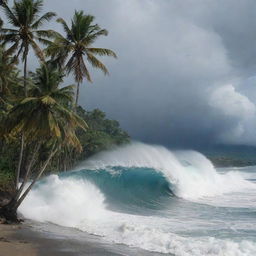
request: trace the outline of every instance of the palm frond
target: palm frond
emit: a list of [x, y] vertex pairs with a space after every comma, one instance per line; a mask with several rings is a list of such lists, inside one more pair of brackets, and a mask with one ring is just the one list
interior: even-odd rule
[[57, 100], [59, 102], [63, 102], [61, 103], [67, 104], [71, 103], [72, 105], [74, 98], [74, 85], [69, 85], [55, 91], [51, 94], [53, 98]]
[[45, 97], [44, 95], [41, 99], [42, 103], [47, 105], [51, 105], [56, 104], [56, 102], [51, 96], [47, 95]]
[[13, 29], [0, 28], [2, 29], [1, 30], [0, 29], [1, 33], [7, 34], [5, 33], [11, 33], [18, 34], [19, 32], [19, 30]]
[[45, 61], [44, 54], [43, 52], [34, 40], [31, 40], [30, 43], [32, 47], [35, 52], [36, 56], [43, 62]]
[[[92, 82], [92, 80], [89, 72], [84, 62], [83, 58], [82, 57], [80, 62], [81, 64], [81, 69], [83, 76], [87, 77], [85, 78], [90, 82]], [[79, 81], [78, 79], [77, 81]], [[82, 79], [81, 80], [82, 82]]]
[[93, 55], [106, 56], [110, 56], [116, 58], [117, 58], [117, 56], [114, 51], [110, 50], [111, 49], [99, 48], [87, 48], [86, 50], [90, 53], [95, 54]]
[[51, 45], [52, 41], [39, 37], [35, 37], [39, 42], [47, 46]]
[[85, 131], [89, 128], [86, 122], [80, 117], [75, 113], [71, 111], [70, 111], [64, 107], [59, 104], [57, 104], [56, 109], [60, 114], [68, 120], [70, 121], [70, 125], [74, 125], [79, 127]]
[[74, 41], [74, 37], [72, 33], [72, 32], [63, 18], [58, 18], [56, 21], [61, 24], [67, 36], [67, 38], [72, 39], [70, 40]]
[[39, 29], [37, 28], [41, 26], [45, 23], [43, 22], [49, 21], [54, 17], [56, 16], [56, 13], [52, 12], [48, 12], [46, 13], [40, 17], [37, 21], [34, 22], [31, 26], [32, 29]]
[[19, 36], [18, 33], [12, 33], [10, 34], [0, 34], [0, 40], [4, 42], [5, 44], [10, 43], [11, 43], [15, 42], [19, 40]]
[[[28, 102], [37, 100], [37, 98], [35, 97], [28, 97], [24, 99], [20, 102], [20, 104], [24, 104]], [[14, 109], [15, 111], [15, 108]]]
[[50, 111], [48, 114], [48, 119], [50, 130], [54, 133], [55, 137], [60, 138], [61, 136], [61, 131], [59, 127], [58, 123], [54, 116]]
[[19, 41], [16, 41], [11, 47], [6, 50], [6, 54], [9, 55], [13, 55], [14, 53], [17, 49], [19, 45]]
[[9, 23], [16, 27], [19, 27], [20, 25], [20, 23], [17, 18], [14, 14], [12, 10], [9, 7], [5, 1], [2, 1], [1, 7], [2, 7]]
[[57, 32], [56, 32], [53, 30], [37, 30], [33, 32], [39, 37], [51, 38], [55, 37]]
[[83, 44], [87, 45], [88, 46], [89, 46], [94, 43], [97, 38], [101, 36], [106, 36], [108, 35], [108, 31], [105, 29], [101, 29], [101, 30], [94, 33], [90, 34], [85, 38], [82, 40]]
[[105, 65], [100, 61], [93, 55], [89, 53], [87, 53], [87, 59], [91, 65], [95, 68], [97, 68], [101, 70], [102, 70], [105, 75], [108, 74], [109, 74], [109, 73]]
[[[33, 10], [32, 8], [34, 16], [35, 18], [37, 14], [42, 11], [43, 7], [43, 0], [34, 0], [32, 1], [33, 3]], [[24, 0], [26, 1], [30, 1], [31, 3], [31, 0]]]

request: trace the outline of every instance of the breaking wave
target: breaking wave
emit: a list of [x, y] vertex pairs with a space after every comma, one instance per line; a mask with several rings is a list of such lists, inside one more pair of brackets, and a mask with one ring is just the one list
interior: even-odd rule
[[237, 172], [230, 172], [223, 174], [218, 173], [210, 161], [200, 153], [193, 151], [186, 151], [172, 152], [163, 147], [146, 145], [141, 143], [134, 143], [111, 151], [101, 153], [81, 164], [76, 170], [46, 177], [36, 185], [19, 209], [20, 213], [27, 218], [42, 222], [50, 222], [64, 226], [77, 228], [92, 234], [99, 235], [109, 242], [120, 243], [152, 251], [166, 253], [173, 253], [177, 255], [233, 255], [244, 256], [256, 254], [256, 244], [251, 241], [233, 241], [229, 239], [218, 239], [210, 236], [196, 237], [188, 237], [175, 233], [167, 215], [151, 215], [146, 209], [142, 215], [137, 211], [131, 212], [135, 208], [164, 210], [170, 204], [176, 200], [185, 200], [191, 202], [199, 200], [203, 201], [217, 196], [250, 190], [256, 191], [255, 184], [245, 179]]

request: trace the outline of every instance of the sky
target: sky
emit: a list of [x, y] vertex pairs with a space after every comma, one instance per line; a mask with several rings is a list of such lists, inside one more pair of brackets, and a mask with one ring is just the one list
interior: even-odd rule
[[[82, 84], [79, 104], [88, 110], [99, 108], [105, 112], [109, 118], [118, 120], [122, 126], [134, 139], [150, 143], [156, 143], [170, 146], [179, 145], [188, 147], [214, 143], [256, 145], [256, 11], [256, 0], [114, 0], [45, 0], [45, 11], [54, 11], [69, 23], [75, 9], [95, 16], [98, 24], [109, 31], [109, 35], [97, 41], [94, 46], [113, 49], [117, 54], [119, 59], [102, 58], [109, 70], [110, 76], [105, 76], [99, 71], [91, 69], [93, 81], [92, 85], [86, 81]], [[51, 24], [51, 28], [63, 32], [58, 24]], [[32, 60], [30, 66], [31, 70], [37, 61]], [[66, 82], [73, 83], [72, 76]]]

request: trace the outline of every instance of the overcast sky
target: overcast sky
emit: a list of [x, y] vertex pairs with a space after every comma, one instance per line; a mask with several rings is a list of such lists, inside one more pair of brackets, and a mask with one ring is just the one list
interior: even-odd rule
[[[221, 143], [231, 143], [256, 145], [256, 73], [256, 0], [119, 0], [45, 0], [45, 10], [57, 12], [59, 16], [69, 21], [75, 9], [84, 11], [95, 16], [98, 24], [109, 31], [109, 36], [97, 41], [96, 46], [110, 48], [118, 54], [118, 60], [104, 58], [103, 61], [108, 67], [111, 75], [106, 77], [98, 71], [91, 70], [94, 82], [90, 85], [85, 81], [81, 87], [80, 104], [87, 109], [99, 108], [107, 113], [108, 118], [117, 119], [133, 138], [146, 142], [170, 145], [196, 146], [200, 144]], [[61, 31], [60, 25], [54, 24], [54, 29]]]

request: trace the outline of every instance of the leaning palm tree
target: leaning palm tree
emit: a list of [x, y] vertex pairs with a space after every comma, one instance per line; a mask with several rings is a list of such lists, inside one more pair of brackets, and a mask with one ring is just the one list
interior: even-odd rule
[[49, 30], [41, 30], [40, 27], [47, 21], [51, 21], [49, 20], [53, 17], [57, 15], [52, 12], [48, 12], [39, 17], [38, 18], [39, 14], [43, 7], [43, 0], [24, 0], [14, 1], [14, 4], [12, 8], [10, 8], [6, 0], [0, 0], [0, 5], [5, 13], [8, 21], [12, 26], [11, 28], [0, 28], [0, 40], [5, 44], [10, 44], [10, 46], [7, 50], [7, 54], [12, 54], [16, 53], [14, 59], [18, 59], [21, 55], [22, 61], [24, 64], [24, 92], [27, 97], [27, 60], [30, 47], [33, 49], [37, 57], [42, 61], [44, 61], [44, 55], [37, 42], [46, 43], [48, 42], [47, 38], [52, 37], [55, 31]]
[[[14, 63], [18, 60], [20, 56], [24, 65], [24, 73], [23, 77], [24, 93], [27, 98], [27, 60], [29, 52], [31, 46], [37, 57], [42, 61], [44, 61], [44, 55], [37, 42], [46, 43], [49, 41], [45, 38], [53, 37], [54, 31], [50, 30], [41, 30], [40, 28], [45, 22], [50, 20], [53, 17], [57, 15], [52, 12], [48, 12], [39, 17], [39, 14], [43, 7], [43, 0], [22, 0], [14, 1], [14, 4], [12, 8], [10, 8], [6, 0], [0, 0], [0, 5], [5, 13], [8, 21], [12, 27], [10, 28], [3, 28], [2, 20], [0, 23], [1, 26], [0, 31], [0, 41], [5, 45], [11, 45], [6, 51], [9, 56], [15, 54], [14, 59]], [[19, 157], [19, 164], [16, 171], [17, 173], [16, 178], [20, 172], [23, 156], [24, 146], [25, 148], [24, 137], [21, 133], [21, 147]], [[16, 190], [18, 187], [18, 180], [16, 180]]]
[[[83, 150], [76, 135], [76, 129], [79, 128], [86, 130], [87, 124], [76, 114], [69, 109], [73, 102], [73, 87], [69, 86], [58, 88], [63, 77], [61, 73], [57, 70], [50, 69], [44, 64], [33, 76], [35, 87], [29, 92], [30, 96], [24, 99], [10, 110], [5, 121], [5, 125], [0, 130], [0, 135], [13, 134], [23, 132], [25, 142], [34, 146], [27, 169], [23, 177], [23, 181], [19, 189], [15, 192], [11, 201], [6, 205], [0, 209], [0, 215], [13, 221], [17, 221], [17, 209], [38, 179], [40, 178], [50, 161], [61, 147], [69, 146], [79, 151]], [[31, 183], [26, 190], [25, 186], [32, 174], [32, 170], [40, 151], [42, 147], [47, 148], [49, 152], [48, 156], [40, 168], [34, 172]]]
[[79, 91], [80, 84], [83, 82], [84, 77], [90, 82], [92, 81], [87, 65], [85, 61], [85, 56], [88, 63], [94, 67], [102, 70], [104, 74], [108, 74], [108, 71], [106, 67], [95, 55], [104, 56], [108, 56], [117, 57], [115, 53], [112, 50], [103, 48], [97, 48], [93, 47], [93, 44], [98, 37], [108, 35], [108, 31], [100, 28], [99, 24], [94, 24], [94, 16], [84, 14], [83, 11], [75, 11], [74, 17], [71, 22], [71, 27], [69, 27], [65, 21], [61, 18], [57, 19], [57, 22], [61, 24], [65, 32], [65, 36], [55, 33], [56, 37], [53, 43], [50, 43], [46, 51], [47, 55], [52, 57], [60, 66], [65, 66], [69, 74], [72, 72], [77, 83], [77, 87], [75, 105], [76, 107], [78, 103]]

